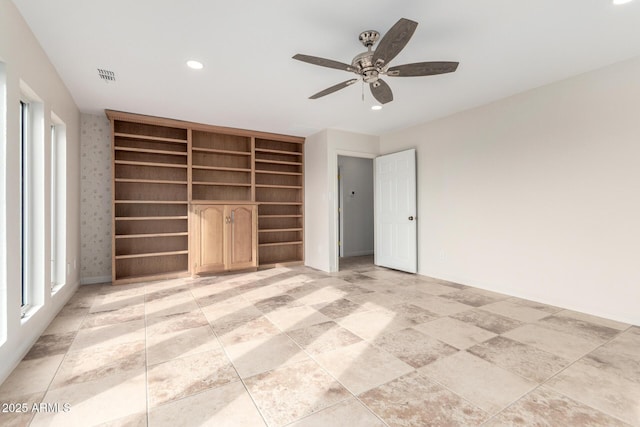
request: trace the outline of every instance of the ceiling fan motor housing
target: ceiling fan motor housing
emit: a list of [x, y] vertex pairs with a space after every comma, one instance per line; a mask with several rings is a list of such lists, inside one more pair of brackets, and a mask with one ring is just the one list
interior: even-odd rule
[[361, 75], [365, 83], [372, 83], [378, 80], [381, 69], [373, 64], [372, 60], [373, 56], [373, 52], [370, 50], [357, 55], [352, 62], [352, 66], [356, 71], [356, 73]]

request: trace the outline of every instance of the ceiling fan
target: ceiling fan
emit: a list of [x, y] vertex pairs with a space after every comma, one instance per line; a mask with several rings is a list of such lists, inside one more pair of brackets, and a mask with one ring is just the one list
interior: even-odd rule
[[363, 83], [368, 83], [373, 97], [383, 105], [393, 100], [393, 94], [388, 84], [380, 76], [399, 77], [409, 77], [434, 75], [455, 72], [458, 66], [458, 62], [421, 62], [389, 67], [389, 64], [407, 44], [415, 31], [418, 23], [409, 19], [401, 18], [380, 40], [376, 49], [371, 49], [381, 36], [377, 31], [371, 30], [362, 32], [359, 36], [359, 40], [368, 50], [353, 57], [351, 65], [333, 60], [302, 54], [296, 54], [293, 59], [320, 66], [352, 72], [359, 76], [337, 84], [321, 91], [309, 97], [311, 99], [316, 99], [332, 93], [351, 85], [362, 79]]

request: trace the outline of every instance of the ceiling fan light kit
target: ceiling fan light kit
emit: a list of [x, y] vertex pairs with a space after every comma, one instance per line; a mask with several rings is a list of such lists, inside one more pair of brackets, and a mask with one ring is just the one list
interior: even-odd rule
[[[293, 55], [293, 59], [316, 65], [356, 73], [358, 77], [334, 85], [309, 97], [311, 99], [316, 99], [332, 93], [351, 85], [360, 80], [369, 85], [373, 97], [381, 104], [385, 104], [393, 100], [393, 94], [391, 89], [385, 81], [381, 79], [382, 76], [395, 77], [410, 77], [434, 75], [455, 72], [458, 66], [458, 62], [422, 62], [389, 67], [389, 63], [399, 54], [409, 41], [417, 27], [418, 23], [402, 17], [381, 39], [378, 31], [370, 30], [360, 33], [359, 40], [368, 49], [354, 57], [350, 65], [338, 61], [302, 54]], [[379, 41], [378, 45], [374, 51], [373, 46]]]

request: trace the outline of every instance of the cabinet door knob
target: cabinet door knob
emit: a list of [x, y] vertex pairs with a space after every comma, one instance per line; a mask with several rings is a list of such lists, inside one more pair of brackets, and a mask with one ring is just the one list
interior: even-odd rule
[[411, 221], [415, 220], [414, 219], [414, 216], [410, 216], [407, 218]]

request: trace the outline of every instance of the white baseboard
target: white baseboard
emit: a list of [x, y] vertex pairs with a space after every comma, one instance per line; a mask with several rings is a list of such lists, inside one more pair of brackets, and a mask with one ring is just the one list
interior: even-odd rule
[[80, 283], [80, 285], [87, 285], [105, 283], [110, 283], [112, 278], [111, 276], [99, 276], [95, 277], [91, 277], [81, 278]]

